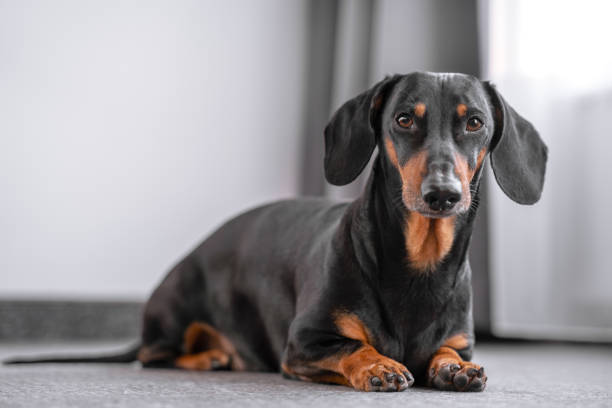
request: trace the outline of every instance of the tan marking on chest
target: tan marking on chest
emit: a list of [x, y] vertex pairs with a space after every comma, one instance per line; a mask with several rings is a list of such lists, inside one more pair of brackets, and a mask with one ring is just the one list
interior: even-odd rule
[[438, 219], [430, 218], [424, 216], [416, 212], [411, 212], [408, 217], [404, 230], [406, 248], [411, 265], [417, 269], [428, 271], [434, 269], [450, 251], [454, 239], [455, 217], [450, 217]]

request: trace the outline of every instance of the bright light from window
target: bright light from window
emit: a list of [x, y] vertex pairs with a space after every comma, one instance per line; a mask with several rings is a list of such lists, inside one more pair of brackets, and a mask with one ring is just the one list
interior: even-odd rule
[[539, 0], [491, 0], [489, 4], [489, 20], [491, 37], [489, 43], [489, 77], [504, 78], [510, 76], [518, 76], [548, 82], [555, 82], [558, 86], [580, 92], [588, 92], [597, 88], [612, 87], [612, 2], [595, 0], [569, 1]]

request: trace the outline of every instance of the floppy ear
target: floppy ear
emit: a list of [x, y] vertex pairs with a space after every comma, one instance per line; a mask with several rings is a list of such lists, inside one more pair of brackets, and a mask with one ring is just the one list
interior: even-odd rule
[[370, 89], [345, 103], [334, 115], [325, 129], [325, 154], [324, 165], [326, 178], [329, 183], [340, 186], [352, 182], [361, 172], [369, 160], [376, 145], [376, 130], [378, 115], [383, 108], [385, 95], [402, 76], [396, 75], [384, 79]]
[[519, 115], [502, 97], [492, 84], [485, 82], [484, 84], [494, 108], [495, 128], [494, 134], [491, 144], [491, 165], [498, 184], [507, 196], [516, 202], [522, 204], [533, 204], [539, 200], [543, 189], [548, 149], [531, 123]]

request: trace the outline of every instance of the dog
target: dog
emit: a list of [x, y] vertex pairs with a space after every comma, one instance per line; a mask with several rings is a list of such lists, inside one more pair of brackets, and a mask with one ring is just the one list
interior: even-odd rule
[[223, 225], [169, 272], [145, 305], [141, 343], [124, 353], [112, 356], [15, 360], [9, 362], [141, 362], [144, 367], [173, 367], [191, 370], [219, 369], [281, 372], [286, 377], [299, 380], [347, 385], [361, 391], [402, 391], [416, 383], [443, 390], [484, 391], [488, 379], [482, 366], [470, 362], [474, 345], [471, 280], [468, 251], [476, 211], [484, 160], [488, 154], [497, 183], [508, 197], [520, 204], [534, 204], [542, 194], [548, 150], [533, 126], [518, 114], [491, 84], [468, 75], [419, 72], [388, 77], [338, 108], [325, 130], [325, 177], [332, 185], [347, 185], [361, 173], [378, 146], [378, 153], [362, 195], [351, 203], [335, 203], [322, 199], [309, 198], [277, 202], [248, 211]]

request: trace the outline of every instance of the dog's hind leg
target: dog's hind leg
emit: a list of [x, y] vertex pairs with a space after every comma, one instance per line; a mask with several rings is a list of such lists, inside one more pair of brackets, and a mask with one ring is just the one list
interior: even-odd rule
[[203, 322], [194, 322], [187, 327], [184, 334], [183, 354], [175, 358], [174, 363], [175, 367], [192, 370], [215, 370], [224, 369], [240, 371], [244, 370], [245, 366], [232, 343], [220, 332], [208, 324]]
[[214, 349], [198, 353], [182, 355], [175, 359], [175, 366], [183, 369], [204, 371], [222, 369], [230, 369], [231, 360], [230, 355], [218, 349]]

